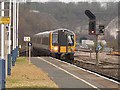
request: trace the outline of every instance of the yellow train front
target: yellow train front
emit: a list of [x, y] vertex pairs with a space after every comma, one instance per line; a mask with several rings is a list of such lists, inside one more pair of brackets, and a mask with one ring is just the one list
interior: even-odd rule
[[76, 43], [75, 34], [74, 32], [67, 29], [61, 28], [62, 29], [57, 29], [52, 31], [42, 32], [44, 33], [39, 33], [35, 35], [34, 36], [32, 41], [33, 45], [33, 52], [34, 54], [37, 53], [37, 55], [42, 53], [50, 55], [59, 59], [62, 58], [66, 60], [72, 60], [70, 61], [74, 60], [75, 47]]

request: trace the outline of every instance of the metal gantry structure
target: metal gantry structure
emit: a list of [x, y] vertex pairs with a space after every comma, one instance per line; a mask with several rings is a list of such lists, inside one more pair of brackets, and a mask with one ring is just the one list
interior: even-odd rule
[[[0, 8], [1, 14], [0, 19], [1, 33], [1, 48], [0, 52], [1, 50], [0, 63], [0, 90], [7, 88], [5, 87], [6, 85], [5, 86], [6, 81], [6, 77], [9, 75], [11, 75], [11, 67], [14, 66], [15, 66], [15, 62], [18, 56], [18, 32], [19, 12], [19, 2], [16, 1], [18, 0], [9, 0], [9, 2], [4, 2], [4, 0], [0, 2], [1, 6], [1, 10]], [[9, 3], [9, 9], [5, 9], [5, 3]], [[9, 15], [5, 16], [5, 12], [8, 11], [9, 13]], [[12, 39], [11, 37], [12, 35]], [[8, 20], [10, 21], [7, 21]]]

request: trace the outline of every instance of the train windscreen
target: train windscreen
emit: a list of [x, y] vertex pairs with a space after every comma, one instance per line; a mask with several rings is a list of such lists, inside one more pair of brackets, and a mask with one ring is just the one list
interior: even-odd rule
[[59, 46], [67, 46], [68, 45], [67, 42], [67, 35], [65, 30], [59, 30], [58, 33], [58, 40]]
[[53, 33], [52, 36], [52, 45], [55, 46], [59, 45], [60, 46], [68, 46], [66, 45], [71, 46], [75, 45], [74, 44], [74, 35], [69, 32], [64, 31], [60, 30], [60, 31], [57, 32], [59, 33]]

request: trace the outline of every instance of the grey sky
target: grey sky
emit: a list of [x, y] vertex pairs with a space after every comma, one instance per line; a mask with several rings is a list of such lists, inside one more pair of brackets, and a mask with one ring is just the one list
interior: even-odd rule
[[117, 1], [118, 2], [120, 0], [39, 0], [43, 2], [50, 1], [55, 1], [68, 2], [79, 2], [79, 1], [83, 2], [87, 1], [92, 2], [97, 2], [95, 1], [102, 2], [113, 2]]
[[[25, 1], [30, 2], [49, 2], [47, 1], [52, 2], [59, 2], [57, 1], [63, 2], [67, 2], [65, 3], [72, 2], [87, 2], [85, 1], [90, 2], [97, 2], [95, 1], [100, 2], [116, 2], [120, 1], [120, 0], [11, 0], [11, 1], [15, 2], [13, 1], [23, 2], [27, 2]], [[9, 3], [10, 0], [0, 0], [1, 1], [6, 1], [7, 2], [8, 1]]]

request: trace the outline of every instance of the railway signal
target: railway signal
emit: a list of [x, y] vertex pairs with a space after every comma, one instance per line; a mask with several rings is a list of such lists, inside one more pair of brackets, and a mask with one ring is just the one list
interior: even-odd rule
[[89, 35], [95, 35], [96, 33], [96, 21], [94, 20], [89, 20]]
[[86, 10], [85, 13], [87, 17], [88, 15], [89, 21], [89, 35], [96, 35], [96, 17], [90, 10]]
[[97, 48], [98, 42], [98, 35], [100, 35], [96, 33], [96, 17], [90, 10], [86, 10], [85, 13], [87, 17], [88, 15], [89, 21], [89, 35], [95, 35], [96, 37], [95, 46], [96, 50], [95, 48], [96, 56], [96, 64], [98, 67], [99, 62], [98, 57], [98, 52]]

